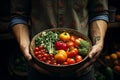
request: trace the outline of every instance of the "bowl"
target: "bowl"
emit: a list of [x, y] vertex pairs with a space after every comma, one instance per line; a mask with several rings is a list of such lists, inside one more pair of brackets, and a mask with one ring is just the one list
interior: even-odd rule
[[[48, 64], [44, 62], [41, 61], [37, 58], [36, 57], [34, 54], [35, 43], [35, 39], [37, 36], [41, 36], [41, 34], [43, 31], [39, 33], [34, 36], [31, 41], [30, 46], [30, 52], [33, 58], [34, 62], [38, 64], [39, 66], [49, 71], [57, 73], [66, 73], [73, 72], [80, 68], [82, 66], [84, 66], [82, 65], [86, 63], [86, 62], [89, 58], [88, 59], [88, 54], [84, 57], [82, 61], [72, 64], [68, 65], [61, 65], [57, 66], [59, 65]], [[44, 30], [44, 32], [50, 31], [54, 32], [58, 32], [61, 33], [66, 31], [67, 32], [71, 34], [69, 35], [75, 35], [73, 36], [79, 37], [89, 42], [90, 45], [88, 53], [90, 52], [92, 48], [92, 44], [90, 39], [88, 37], [81, 33], [76, 30], [71, 29], [67, 28], [54, 28], [50, 29]]]

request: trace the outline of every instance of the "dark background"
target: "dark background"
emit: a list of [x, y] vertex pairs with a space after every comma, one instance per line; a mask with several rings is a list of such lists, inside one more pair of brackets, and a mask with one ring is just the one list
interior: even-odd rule
[[[0, 24], [0, 80], [23, 80], [25, 79], [26, 80], [26, 78], [26, 76], [21, 76], [18, 75], [13, 73], [11, 69], [10, 68], [10, 64], [9, 66], [10, 60], [11, 55], [19, 54], [21, 53], [19, 47], [19, 46], [15, 38], [14, 38], [12, 33], [5, 27], [2, 27]], [[114, 28], [114, 27], [113, 25], [110, 29], [109, 27], [107, 33], [105, 40], [105, 44], [104, 48], [106, 49], [107, 47], [107, 51], [110, 52], [114, 52], [116, 50], [116, 46], [118, 46], [119, 48], [120, 42], [120, 37], [118, 37], [120, 33], [120, 25], [116, 25], [118, 26]], [[0, 22], [7, 23], [9, 23], [10, 17], [10, 0], [0, 0]], [[109, 6], [112, 6], [117, 8], [117, 13], [115, 14], [120, 14], [120, 0], [108, 0], [109, 2]], [[9, 25], [4, 25], [7, 26]], [[119, 21], [118, 23], [120, 23]], [[22, 78], [24, 77], [25, 77], [25, 78]]]

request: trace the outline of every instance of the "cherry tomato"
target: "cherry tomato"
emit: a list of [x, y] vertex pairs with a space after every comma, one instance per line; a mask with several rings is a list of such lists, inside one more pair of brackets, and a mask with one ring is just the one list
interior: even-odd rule
[[74, 64], [75, 63], [75, 59], [71, 58], [67, 58], [67, 63], [70, 64]]
[[78, 62], [82, 61], [83, 57], [82, 59], [82, 56], [78, 55], [75, 57], [75, 61]]
[[62, 64], [67, 65], [68, 65], [68, 62], [65, 62]]
[[39, 51], [39, 47], [35, 47], [34, 50], [34, 52]]
[[43, 54], [44, 57], [48, 57], [49, 55], [46, 53]]
[[38, 50], [37, 52], [36, 50], [34, 53], [35, 56], [38, 56], [39, 54]]
[[66, 32], [64, 32], [60, 34], [60, 40], [67, 41], [69, 41], [70, 37], [70, 34]]
[[49, 60], [45, 63], [50, 64], [51, 64], [51, 60]]
[[37, 58], [40, 60], [42, 57], [42, 55], [40, 54], [36, 56], [38, 57]]
[[55, 56], [55, 60], [59, 63], [63, 63], [67, 58], [67, 53], [63, 50], [58, 50], [56, 55]]
[[39, 47], [40, 51], [42, 49], [44, 49], [44, 47], [45, 46], [41, 45]]

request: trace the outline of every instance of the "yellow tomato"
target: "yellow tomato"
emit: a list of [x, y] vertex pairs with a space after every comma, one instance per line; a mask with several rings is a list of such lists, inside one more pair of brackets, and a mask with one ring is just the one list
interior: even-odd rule
[[110, 55], [112, 59], [117, 59], [118, 58], [116, 53], [113, 53]]
[[60, 39], [64, 41], [69, 41], [70, 39], [70, 34], [66, 32], [64, 32], [60, 34]]

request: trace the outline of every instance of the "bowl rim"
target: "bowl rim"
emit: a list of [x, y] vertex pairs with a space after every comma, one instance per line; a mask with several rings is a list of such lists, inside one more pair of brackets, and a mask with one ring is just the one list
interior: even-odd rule
[[[83, 39], [84, 36], [84, 39], [88, 41], [90, 44], [90, 49], [88, 53], [88, 55], [91, 50], [92, 48], [92, 43], [90, 39], [88, 39], [90, 38], [80, 32], [74, 29], [68, 28], [53, 28], [51, 29], [47, 29], [40, 32], [35, 35], [32, 39], [30, 43], [30, 47], [28, 48], [30, 48], [30, 52], [33, 58], [37, 60], [39, 62], [45, 65], [47, 65], [53, 67], [62, 67], [60, 68], [65, 67], [67, 67], [76, 65], [80, 65], [78, 64], [86, 61], [90, 58], [88, 56], [87, 54], [84, 58], [82, 58], [84, 59], [79, 62], [73, 64], [65, 65], [60, 65], [46, 64], [45, 62], [41, 61], [37, 58], [36, 57], [33, 53], [33, 50], [31, 46], [32, 46], [34, 42], [33, 42], [37, 36], [41, 34], [42, 32], [51, 31], [58, 31], [58, 30], [63, 32], [64, 31], [71, 31], [69, 32], [74, 31], [80, 34]], [[77, 33], [77, 35], [78, 35], [78, 34]]]

